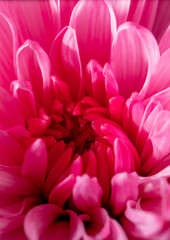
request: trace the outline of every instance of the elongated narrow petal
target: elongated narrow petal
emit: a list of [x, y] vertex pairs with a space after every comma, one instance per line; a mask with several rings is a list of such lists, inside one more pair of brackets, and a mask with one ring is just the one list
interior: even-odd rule
[[26, 85], [28, 80], [31, 84], [37, 106], [44, 106], [47, 108], [51, 104], [51, 100], [52, 96], [51, 97], [50, 80], [50, 63], [47, 55], [41, 47], [35, 42], [28, 40], [18, 49], [17, 54], [17, 71], [18, 79], [21, 81], [25, 82]]
[[16, 48], [18, 47], [18, 42], [17, 33], [14, 25], [11, 19], [6, 15], [1, 12], [0, 13], [0, 27], [1, 31], [0, 38], [0, 80], [0, 86], [9, 91], [10, 87], [10, 82], [14, 79], [15, 79], [14, 67], [15, 63], [14, 59], [15, 59]]
[[36, 140], [27, 150], [25, 154], [24, 162], [22, 168], [22, 173], [25, 178], [29, 180], [38, 187], [41, 188], [42, 188], [45, 182], [46, 173], [47, 167], [47, 154], [45, 145], [43, 141], [39, 139], [40, 140]]
[[162, 55], [169, 47], [170, 49], [170, 40], [169, 42], [170, 36], [170, 25], [166, 30], [164, 34], [161, 39], [160, 43], [159, 44], [160, 54]]
[[82, 62], [83, 68], [88, 63], [90, 59], [96, 59], [102, 66], [109, 61], [112, 40], [116, 29], [116, 24], [115, 17], [110, 5], [105, 2], [104, 0], [100, 1], [90, 1], [81, 0], [77, 4], [73, 10], [70, 21], [70, 26], [74, 28], [76, 32], [80, 53], [80, 57]]

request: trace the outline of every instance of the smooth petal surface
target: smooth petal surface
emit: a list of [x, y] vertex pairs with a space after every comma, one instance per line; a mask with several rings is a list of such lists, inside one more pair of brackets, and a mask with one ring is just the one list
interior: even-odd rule
[[86, 174], [80, 177], [77, 177], [75, 187], [74, 185], [73, 192], [73, 200], [75, 204], [78, 209], [84, 212], [86, 212], [91, 209], [95, 207], [99, 207], [102, 195], [102, 190], [100, 186], [95, 177], [91, 178], [87, 175]]
[[28, 40], [18, 49], [17, 54], [17, 59], [16, 63], [17, 69], [17, 75], [19, 80], [27, 85], [28, 80], [31, 84], [33, 93], [34, 93], [35, 100], [37, 104], [37, 107], [42, 106], [49, 108], [51, 103], [52, 93], [51, 95], [50, 82], [50, 63], [47, 55], [41, 47], [35, 42]]
[[0, 86], [9, 91], [10, 87], [10, 82], [14, 79], [15, 79], [14, 67], [15, 65], [15, 54], [18, 46], [18, 42], [17, 33], [14, 25], [12, 21], [8, 16], [1, 12], [0, 13], [0, 27], [1, 31], [0, 38], [0, 70], [1, 68], [0, 75]]
[[21, 114], [18, 109], [14, 99], [12, 97], [6, 90], [0, 87], [0, 123], [0, 128], [3, 129], [7, 129], [12, 127], [16, 125], [26, 126], [25, 125], [24, 120]]
[[120, 94], [126, 98], [130, 96], [132, 92], [136, 91], [140, 91], [144, 84], [152, 68], [155, 63], [159, 58], [159, 49], [155, 39], [150, 32], [146, 29], [138, 25], [131, 23], [126, 23], [121, 25], [118, 30], [112, 46], [111, 63], [114, 69], [115, 77], [119, 87]]
[[[60, 27], [59, 20], [59, 13], [58, 9], [53, 7], [53, 1], [20, 1], [14, 0], [16, 1], [5, 1], [5, 3], [0, 3], [0, 8], [2, 5], [2, 9], [13, 19], [20, 37], [22, 44], [25, 40], [30, 39], [39, 42], [40, 44], [47, 52], [48, 53], [50, 49], [50, 46], [52, 42]], [[47, 28], [48, 30], [48, 35], [47, 32]]]
[[47, 156], [46, 147], [43, 141], [39, 139], [38, 139], [28, 148], [25, 154], [22, 170], [23, 177], [27, 179], [40, 188], [43, 188], [45, 181], [47, 166]]
[[134, 172], [129, 174], [125, 173], [121, 173], [114, 175], [111, 181], [111, 190], [110, 205], [112, 210], [112, 214], [118, 215], [119, 214], [124, 210], [126, 206], [126, 202], [129, 200], [137, 200], [138, 196], [138, 177], [136, 173]]
[[160, 52], [161, 56], [169, 47], [170, 49], [170, 40], [169, 42], [170, 36], [170, 26], [169, 26], [162, 37], [160, 42], [159, 45]]
[[81, 61], [84, 68], [90, 59], [96, 59], [102, 66], [109, 61], [111, 45], [114, 34], [116, 30], [116, 22], [115, 17], [110, 5], [104, 0], [100, 1], [90, 1], [81, 0], [77, 4], [73, 10], [70, 20], [70, 26], [74, 28], [76, 32]]

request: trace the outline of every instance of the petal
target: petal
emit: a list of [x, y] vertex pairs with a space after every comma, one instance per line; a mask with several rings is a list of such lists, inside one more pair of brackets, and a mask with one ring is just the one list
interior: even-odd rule
[[125, 218], [122, 219], [121, 222], [122, 223], [124, 228], [130, 235], [131, 236], [140, 239], [145, 239], [149, 238], [149, 239], [160, 231], [163, 225], [163, 222], [161, 218], [157, 215], [150, 212], [141, 210], [139, 209], [135, 209], [135, 204], [133, 201], [129, 201], [127, 205], [127, 208], [125, 212]]
[[128, 15], [131, 1], [129, 0], [119, 0], [109, 1], [111, 0], [107, 1], [112, 5], [113, 10], [115, 14], [117, 25], [118, 26], [125, 22], [126, 22]]
[[62, 28], [68, 25], [69, 23], [70, 17], [73, 9], [76, 4], [79, 0], [73, 0], [69, 1], [58, 1], [59, 6], [60, 10], [60, 16], [61, 24], [61, 28]]
[[18, 46], [18, 42], [17, 33], [13, 23], [9, 17], [1, 12], [0, 13], [0, 27], [1, 31], [0, 40], [0, 70], [1, 68], [0, 75], [0, 86], [9, 91], [10, 87], [10, 82], [15, 79], [14, 66], [15, 63], [13, 61], [16, 51], [16, 50]]
[[45, 144], [42, 140], [39, 139], [34, 142], [34, 143], [30, 145], [25, 154], [24, 161], [22, 168], [22, 171], [23, 177], [27, 179], [37, 186], [37, 187], [42, 188], [45, 182], [46, 173], [47, 167], [47, 152]]
[[18, 143], [18, 142], [13, 139], [12, 137], [2, 130], [0, 130], [0, 164], [2, 165], [13, 166], [17, 166], [22, 164], [24, 155], [24, 152], [22, 148]]
[[70, 27], [69, 27], [67, 31], [65, 33], [63, 37], [61, 48], [62, 61], [63, 61], [65, 75], [63, 80], [67, 81], [68, 85], [70, 88], [72, 95], [73, 99], [78, 99], [82, 97], [83, 86], [82, 85], [82, 69], [80, 61], [79, 51], [76, 37], [75, 30]]
[[12, 127], [16, 125], [20, 125], [25, 127], [25, 125], [24, 120], [17, 107], [15, 103], [15, 101], [7, 91], [2, 88], [0, 88], [0, 124], [0, 128], [3, 129], [7, 129]]
[[49, 106], [50, 108], [51, 100], [52, 96], [50, 87], [50, 62], [47, 55], [39, 45], [35, 42], [28, 40], [18, 49], [17, 54], [17, 71], [18, 79], [22, 82], [27, 86], [28, 85], [27, 81], [31, 84], [37, 106], [44, 106], [48, 109]]
[[71, 174], [67, 177], [57, 185], [54, 187], [49, 196], [49, 200], [48, 198], [49, 203], [52, 203], [57, 205], [61, 207], [63, 207], [66, 200], [70, 197], [72, 193], [73, 187], [76, 181], [75, 178], [76, 177], [72, 174]]
[[[16, 1], [10, 2], [12, 1], [7, 1], [6, 3], [5, 1], [4, 11], [8, 13], [9, 15], [13, 20], [15, 24], [21, 40], [22, 44], [26, 39], [30, 39], [39, 42], [42, 47], [48, 52], [49, 52], [51, 44], [60, 27], [59, 20], [59, 13], [58, 8], [54, 8], [54, 6], [53, 1]], [[47, 28], [48, 30], [48, 35], [47, 32]]]
[[135, 172], [128, 174], [124, 172], [122, 173], [117, 174], [112, 178], [111, 183], [111, 190], [110, 205], [112, 214], [116, 214], [117, 215], [121, 214], [124, 210], [126, 206], [127, 201], [130, 200], [137, 200], [138, 196], [138, 177], [136, 173], [137, 172]]
[[159, 49], [155, 39], [150, 32], [146, 29], [140, 26], [133, 23], [125, 23], [120, 26], [117, 33], [112, 46], [111, 63], [114, 69], [115, 77], [119, 87], [120, 94], [126, 98], [130, 96], [132, 92], [136, 91], [140, 91], [144, 84], [152, 68], [155, 63], [159, 58]]
[[152, 29], [152, 31], [158, 42], [159, 42], [164, 32], [167, 28], [170, 22], [170, 13], [169, 15], [170, 2], [168, 1], [159, 1], [156, 14], [154, 23]]
[[116, 22], [115, 17], [110, 5], [105, 1], [88, 1], [82, 0], [78, 2], [73, 10], [70, 20], [70, 26], [74, 28], [76, 32], [81, 61], [84, 68], [90, 59], [96, 59], [102, 66], [109, 61], [110, 56], [110, 52], [113, 36], [116, 30]]
[[108, 240], [116, 240], [114, 239], [119, 240], [128, 240], [128, 239], [124, 231], [122, 226], [118, 223], [119, 222], [113, 219], [111, 219], [111, 232], [109, 237], [105, 239]]
[[[170, 49], [166, 50], [159, 60], [153, 69], [152, 75], [151, 76], [149, 80], [148, 78], [147, 86], [145, 89], [145, 98], [147, 98], [153, 95], [154, 94], [159, 92], [169, 87], [170, 87], [170, 81], [169, 77], [170, 73], [170, 60], [169, 62], [170, 56]], [[142, 90], [140, 94], [142, 95]]]
[[77, 208], [83, 212], [87, 212], [90, 209], [97, 207], [99, 207], [101, 203], [102, 191], [102, 190], [96, 178], [95, 177], [91, 178], [87, 175], [85, 174], [80, 177], [78, 176], [76, 180], [76, 182], [73, 189], [73, 200]]
[[164, 35], [163, 35], [159, 44], [160, 54], [162, 55], [169, 47], [170, 49], [170, 40], [169, 42], [170, 36], [170, 24], [169, 26], [164, 33]]

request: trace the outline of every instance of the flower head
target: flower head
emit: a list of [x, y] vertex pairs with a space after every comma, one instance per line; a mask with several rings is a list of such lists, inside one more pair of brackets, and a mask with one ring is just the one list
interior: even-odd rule
[[105, 0], [55, 1], [0, 1], [0, 25], [1, 29], [0, 48], [0, 161], [0, 239], [28, 239], [32, 240], [45, 239], [102, 239], [106, 240], [117, 239], [161, 239], [168, 240], [170, 232], [169, 206], [170, 148], [169, 136], [170, 128], [170, 82], [169, 78], [170, 58], [168, 1], [111, 1]]

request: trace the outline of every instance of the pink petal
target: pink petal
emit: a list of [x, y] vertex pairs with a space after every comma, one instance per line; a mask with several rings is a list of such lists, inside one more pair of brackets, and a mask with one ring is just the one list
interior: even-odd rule
[[134, 161], [133, 156], [130, 150], [123, 142], [123, 141], [118, 138], [117, 137], [114, 143], [115, 162], [115, 173], [119, 173], [124, 171], [128, 172], [132, 172], [131, 171], [135, 169], [133, 169]]
[[[54, 8], [54, 4], [50, 1], [16, 1], [10, 2], [12, 1], [7, 1], [6, 3], [5, 1], [4, 11], [8, 13], [14, 21], [22, 43], [27, 39], [30, 39], [39, 42], [41, 45], [47, 52], [48, 53], [50, 49], [51, 44], [60, 27], [59, 22], [59, 12], [57, 8]], [[48, 35], [47, 32], [47, 28], [48, 30]]]
[[0, 224], [0, 230], [1, 234], [4, 233], [9, 232], [18, 228], [22, 226], [24, 218], [24, 216], [19, 216], [3, 217], [1, 215]]
[[[87, 234], [87, 238], [84, 239], [105, 239], [109, 236], [110, 232], [110, 219], [106, 210], [103, 208], [96, 207], [88, 211], [88, 215], [85, 216], [81, 215], [79, 216], [82, 221], [84, 220], [86, 233]], [[87, 220], [87, 216], [89, 217]], [[84, 218], [86, 219], [83, 219]]]
[[[37, 104], [37, 107], [42, 106], [46, 107], [48, 110], [48, 108], [51, 104], [51, 98], [52, 98], [50, 82], [50, 63], [47, 55], [39, 45], [35, 42], [28, 40], [18, 49], [17, 54], [17, 71], [18, 79], [26, 85], [31, 84], [32, 86], [32, 90], [34, 94], [35, 100]], [[26, 82], [28, 81], [29, 83]]]
[[102, 190], [96, 178], [95, 177], [91, 178], [87, 175], [85, 174], [80, 177], [78, 176], [76, 180], [76, 182], [73, 189], [73, 200], [75, 204], [78, 209], [84, 212], [86, 212], [90, 209], [91, 209], [95, 207], [99, 207], [101, 203], [102, 191]]
[[136, 173], [137, 172], [135, 172], [128, 174], [124, 172], [122, 173], [121, 173], [114, 175], [111, 181], [111, 187], [112, 185], [111, 192], [110, 203], [112, 214], [114, 214], [118, 215], [122, 213], [126, 206], [127, 201], [130, 200], [137, 200], [138, 196], [138, 177]]
[[[148, 79], [147, 85], [144, 91], [145, 91], [145, 98], [147, 98], [153, 95], [154, 94], [159, 92], [169, 87], [170, 87], [170, 82], [169, 78], [170, 70], [170, 61], [169, 63], [170, 55], [170, 49], [166, 50], [157, 63], [154, 68], [151, 76], [150, 79]], [[142, 95], [142, 90], [140, 94]]]
[[65, 1], [58, 1], [59, 6], [60, 10], [61, 28], [62, 27], [63, 29], [63, 27], [68, 25], [69, 23], [70, 17], [73, 9], [76, 4], [79, 0], [75, 0], [67, 1], [63, 0]]
[[120, 124], [122, 122], [123, 116], [123, 112], [125, 101], [123, 97], [122, 96], [118, 96], [116, 97], [112, 97], [109, 101], [109, 110], [111, 117], [111, 119]]
[[88, 151], [90, 152], [85, 152], [82, 157], [83, 157], [83, 163], [86, 163], [87, 161], [87, 165], [83, 167], [85, 168], [84, 172], [88, 174], [88, 176], [93, 177], [97, 175], [97, 161], [95, 155], [93, 151]]
[[119, 222], [113, 219], [111, 219], [111, 232], [109, 237], [105, 239], [108, 240], [116, 240], [114, 239], [119, 240], [128, 240], [128, 239], [124, 231], [122, 226], [118, 223]]
[[30, 145], [25, 154], [24, 161], [22, 168], [22, 172], [23, 176], [37, 186], [37, 187], [42, 188], [45, 182], [46, 173], [47, 167], [47, 152], [46, 147], [43, 141], [39, 139], [34, 142], [34, 143]]
[[61, 52], [62, 60], [64, 66], [64, 70], [65, 74], [64, 75], [65, 79], [63, 79], [67, 82], [72, 94], [73, 99], [78, 99], [82, 97], [83, 86], [82, 85], [82, 69], [80, 61], [79, 51], [76, 37], [75, 30], [70, 27], [69, 27], [67, 31], [65, 33], [63, 37], [61, 48]]
[[63, 207], [66, 200], [70, 197], [72, 193], [73, 187], [76, 181], [75, 178], [76, 177], [72, 174], [71, 174], [67, 177], [57, 185], [54, 187], [49, 196], [49, 200], [48, 198], [49, 203], [53, 203], [61, 207]]
[[0, 27], [1, 31], [0, 46], [0, 70], [1, 68], [0, 75], [0, 86], [9, 91], [10, 83], [10, 82], [17, 77], [15, 77], [14, 68], [14, 62], [13, 62], [16, 50], [18, 46], [18, 42], [16, 30], [13, 24], [13, 23], [9, 17], [1, 12], [0, 15]]
[[108, 1], [112, 6], [113, 10], [115, 14], [117, 25], [118, 26], [125, 22], [126, 22], [128, 15], [131, 1], [129, 0], [116, 0], [112, 1], [108, 0]]
[[140, 238], [144, 239], [149, 238], [150, 240], [152, 236], [158, 233], [161, 229], [163, 225], [163, 222], [161, 218], [157, 215], [150, 212], [144, 211], [139, 209], [135, 209], [135, 204], [133, 201], [129, 201], [127, 205], [127, 208], [125, 212], [125, 218], [123, 218], [121, 222], [122, 222], [124, 228], [128, 233], [129, 234], [134, 237], [140, 239]]
[[17, 166], [22, 164], [24, 155], [24, 152], [22, 148], [18, 143], [18, 142], [13, 139], [12, 137], [2, 130], [0, 130], [0, 164], [2, 165], [13, 166]]
[[157, 45], [156, 41], [150, 32], [146, 29], [133, 23], [125, 23], [119, 27], [118, 31], [113, 43], [112, 50], [111, 59], [111, 63], [114, 69], [115, 77], [119, 87], [120, 94], [126, 98], [130, 96], [132, 92], [136, 91], [140, 91], [144, 84], [152, 68], [155, 63], [159, 58], [159, 49]]
[[2, 88], [0, 88], [0, 123], [0, 127], [1, 129], [5, 129], [10, 128], [16, 125], [26, 126], [25, 125], [24, 120], [17, 107], [15, 103], [15, 101], [7, 91]]
[[36, 105], [34, 95], [32, 91], [31, 86], [24, 86], [21, 82], [17, 80], [18, 81], [12, 81], [12, 82], [10, 86], [13, 97], [15, 99], [19, 109], [20, 109], [20, 111], [24, 117], [24, 119], [33, 118], [31, 117], [36, 117], [37, 115], [36, 109]]
[[110, 55], [111, 45], [114, 34], [116, 30], [116, 24], [115, 17], [110, 5], [103, 1], [88, 1], [83, 0], [78, 2], [73, 10], [70, 20], [70, 26], [75, 28], [80, 53], [80, 57], [84, 68], [90, 59], [96, 59], [102, 66], [109, 61]]
[[0, 240], [8, 240], [6, 239], [10, 240], [13, 240], [14, 238], [14, 237], [18, 240], [27, 240], [27, 237], [26, 237], [22, 227], [20, 227], [16, 229], [15, 230], [9, 231], [5, 233], [0, 235]]
[[170, 2], [168, 1], [162, 1], [160, 0], [158, 4], [158, 6], [155, 18], [154, 24], [152, 28], [152, 31], [158, 42], [159, 42], [164, 32], [167, 28], [170, 22], [170, 13], [169, 15]]
[[0, 191], [2, 195], [2, 193], [11, 194], [11, 195], [14, 194], [25, 196], [34, 195], [38, 193], [37, 189], [26, 180], [22, 179], [21, 177], [11, 173], [4, 169], [3, 171], [1, 168], [0, 173]]
[[170, 26], [169, 26], [164, 33], [164, 35], [163, 35], [159, 44], [160, 54], [162, 55], [169, 47], [170, 49], [170, 41], [169, 43], [170, 35]]

